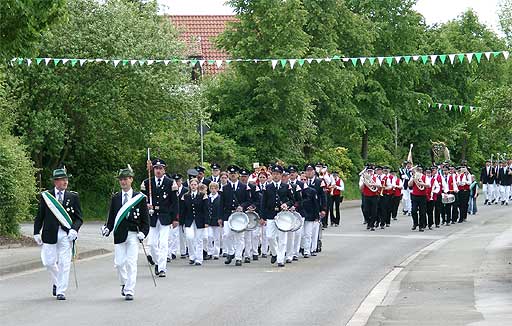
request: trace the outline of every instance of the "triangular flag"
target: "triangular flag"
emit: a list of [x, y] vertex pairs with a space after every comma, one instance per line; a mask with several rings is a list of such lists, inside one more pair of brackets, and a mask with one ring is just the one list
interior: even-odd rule
[[326, 58], [324, 59], [326, 62], [330, 62], [331, 60], [331, 58]]
[[68, 59], [63, 59], [62, 61], [64, 65], [70, 60]]
[[366, 63], [367, 58], [366, 57], [362, 57], [361, 59], [360, 57], [361, 65], [364, 65], [365, 61]]
[[437, 59], [438, 55], [430, 55], [430, 57], [432, 65], [435, 65], [435, 63]]
[[452, 109], [452, 105], [450, 105], [452, 104], [448, 105], [450, 112]]
[[413, 61], [419, 61], [417, 60], [421, 57], [418, 55], [413, 55], [412, 57]]
[[79, 62], [80, 62], [80, 66], [83, 66], [87, 61], [87, 59], [80, 59]]
[[276, 69], [275, 68], [278, 62], [278, 60], [273, 59], [271, 60], [272, 68], [272, 69]]
[[472, 106], [470, 106], [470, 111], [473, 112], [475, 108]]
[[27, 63], [29, 67], [32, 63], [32, 60], [31, 59], [27, 59]]
[[207, 60], [207, 62], [210, 66], [211, 65], [215, 64], [215, 60]]
[[408, 64], [410, 62], [411, 58], [411, 56], [404, 56], [405, 62]]
[[145, 64], [146, 60], [142, 59], [143, 60], [138, 60], [138, 61], [141, 67], [142, 66]]
[[503, 55], [506, 60], [509, 58], [509, 51], [503, 51]]
[[342, 58], [342, 61], [345, 62], [349, 62], [350, 60], [350, 58], [344, 58], [346, 57]]
[[445, 55], [440, 55], [439, 57], [442, 63], [444, 64], [446, 60], [447, 56]]
[[152, 65], [154, 62], [154, 60], [147, 60], [147, 65]]
[[482, 55], [482, 53], [480, 52], [476, 53], [475, 52], [475, 57], [477, 61], [477, 63], [480, 63]]
[[459, 60], [460, 63], [463, 63], [464, 61], [464, 54], [457, 54], [457, 56]]
[[440, 103], [437, 104], [439, 109], [443, 108], [442, 107], [442, 104]]
[[288, 59], [280, 59], [281, 66], [284, 68], [286, 66], [287, 60]]
[[58, 64], [61, 60], [62, 59], [53, 59], [54, 65], [57, 66]]
[[464, 105], [459, 105], [459, 111], [462, 112], [463, 106]]
[[428, 60], [428, 56], [427, 55], [423, 55], [422, 54], [421, 59], [424, 65], [425, 63], [426, 65], [426, 63]]
[[229, 59], [225, 60], [226, 65], [227, 64], [229, 64], [233, 61], [230, 59]]
[[385, 59], [389, 66], [391, 66], [393, 61], [393, 57], [386, 57]]
[[17, 58], [17, 60], [16, 60], [18, 65], [21, 65], [23, 63], [24, 59], [22, 58]]
[[352, 58], [350, 59], [354, 67], [358, 64], [357, 63], [358, 58]]
[[455, 54], [450, 54], [448, 55], [450, 60], [451, 64], [454, 64], [455, 60]]
[[40, 63], [43, 59], [44, 58], [36, 58], [36, 64], [39, 65]]
[[122, 65], [124, 66], [128, 64], [129, 62], [129, 60], [122, 60]]
[[94, 61], [98, 63], [105, 61], [102, 59], [95, 59]]
[[379, 65], [383, 65], [382, 64], [384, 60], [384, 57], [377, 57], [377, 59], [379, 63]]
[[468, 60], [469, 64], [470, 63], [472, 62], [473, 54], [474, 53], [467, 53], [466, 56]]
[[114, 67], [118, 67], [117, 66], [120, 62], [120, 60], [113, 60], [113, 63]]
[[163, 60], [164, 65], [167, 66], [169, 64], [170, 60]]
[[490, 60], [490, 58], [491, 52], [486, 52], [484, 53], [486, 58], [488, 59], [486, 60]]
[[217, 68], [220, 68], [222, 64], [223, 61], [221, 60], [215, 60], [215, 61]]
[[295, 64], [297, 60], [298, 59], [289, 59], [291, 69], [293, 69]]
[[44, 58], [45, 65], [48, 65], [49, 61], [50, 63], [51, 58]]
[[71, 66], [74, 67], [78, 61], [77, 59], [71, 59]]
[[134, 64], [138, 61], [136, 60], [130, 60], [130, 65], [133, 65], [131, 66], [136, 65]]
[[394, 58], [397, 64], [399, 64], [402, 58], [401, 56], [395, 56]]
[[310, 65], [312, 63], [313, 59], [311, 58], [307, 58], [306, 60]]
[[492, 52], [493, 56], [496, 58], [498, 55], [499, 57], [499, 54], [503, 52], [499, 51], [494, 51], [496, 52]]
[[315, 59], [315, 60], [317, 63], [321, 63], [322, 61], [322, 60], [320, 57], [319, 59]]
[[332, 60], [339, 60], [342, 58], [338, 55], [336, 55], [332, 57]]
[[298, 62], [300, 66], [303, 66], [305, 62], [305, 60], [303, 59], [299, 59]]
[[371, 66], [372, 64], [372, 67], [375, 61], [375, 57], [372, 57], [368, 58], [368, 59], [370, 63]]
[[205, 60], [199, 60], [200, 67], [202, 67], [205, 62]]

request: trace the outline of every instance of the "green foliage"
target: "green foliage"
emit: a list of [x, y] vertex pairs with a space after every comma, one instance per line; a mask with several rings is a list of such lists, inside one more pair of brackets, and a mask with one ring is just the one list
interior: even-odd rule
[[27, 156], [26, 147], [17, 138], [5, 134], [0, 137], [0, 235], [14, 236], [19, 235], [19, 221], [31, 217], [31, 206], [35, 201], [36, 190], [34, 176], [35, 171], [33, 164]]
[[348, 155], [348, 149], [343, 147], [331, 147], [317, 152], [314, 158], [314, 162], [322, 162], [328, 165], [330, 171], [337, 171], [342, 179], [347, 179], [356, 174], [356, 169], [352, 161]]

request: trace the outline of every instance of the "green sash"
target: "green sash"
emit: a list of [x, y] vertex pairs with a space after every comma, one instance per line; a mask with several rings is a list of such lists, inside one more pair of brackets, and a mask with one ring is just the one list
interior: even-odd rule
[[116, 231], [122, 220], [126, 218], [130, 212], [133, 207], [140, 203], [140, 202], [145, 196], [141, 193], [139, 193], [139, 194], [134, 197], [133, 197], [124, 204], [118, 212], [115, 219], [114, 228], [114, 232]]
[[71, 217], [69, 215], [60, 202], [48, 191], [45, 191], [41, 194], [44, 200], [50, 210], [60, 223], [60, 224], [68, 229], [71, 229], [72, 221]]

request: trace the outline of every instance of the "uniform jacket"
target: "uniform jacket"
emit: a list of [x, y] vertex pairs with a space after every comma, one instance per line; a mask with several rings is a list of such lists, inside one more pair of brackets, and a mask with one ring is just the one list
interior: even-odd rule
[[291, 186], [287, 183], [280, 183], [279, 188], [274, 185], [274, 182], [269, 182], [266, 186], [264, 191], [263, 191], [261, 207], [262, 207], [262, 218], [266, 220], [269, 219], [274, 219], [277, 213], [281, 211], [281, 205], [285, 204], [289, 207], [293, 206], [295, 202], [294, 197]]
[[208, 196], [200, 192], [197, 192], [194, 200], [191, 193], [186, 193], [182, 198], [180, 204], [181, 208], [180, 213], [184, 222], [185, 227], [191, 227], [192, 223], [195, 222], [197, 228], [200, 229], [205, 228], [205, 226], [208, 222], [209, 217], [208, 206]]
[[[480, 180], [482, 183], [483, 184], [490, 184], [494, 183], [495, 179], [496, 179], [496, 175], [494, 174], [494, 170], [492, 166], [489, 167], [489, 172], [487, 172], [487, 168], [488, 167], [484, 166], [481, 171]], [[492, 177], [491, 175], [492, 173]]]
[[[49, 244], [53, 244], [57, 243], [57, 236], [59, 228], [62, 228], [66, 233], [70, 230], [60, 224], [60, 223], [48, 207], [43, 197], [41, 196], [36, 217], [34, 223], [34, 234], [39, 234], [41, 231], [41, 237], [43, 242]], [[83, 223], [81, 207], [78, 193], [66, 190], [63, 196], [63, 202], [62, 204], [64, 208], [68, 213], [71, 218], [72, 222], [71, 228], [78, 231]], [[57, 199], [55, 188], [49, 192]]]
[[319, 214], [320, 210], [318, 196], [317, 191], [312, 187], [305, 187], [302, 192], [302, 203], [300, 211], [301, 215], [305, 218], [305, 221], [314, 221], [319, 219]]
[[[119, 244], [125, 242], [129, 231], [136, 232], [143, 232], [146, 236], [149, 232], [149, 215], [147, 205], [147, 199], [145, 196], [139, 203], [130, 210], [130, 212], [126, 218], [122, 220], [114, 235], [114, 243]], [[111, 202], [108, 221], [107, 222], [107, 228], [112, 232], [114, 229], [115, 218], [122, 206], [122, 190], [112, 197]], [[132, 198], [139, 194], [139, 192], [133, 191]]]
[[180, 225], [184, 225], [184, 219], [182, 218], [181, 211], [181, 199], [184, 195], [184, 194], [188, 192], [188, 188], [183, 185], [182, 184], [182, 188], [177, 191], [178, 203], [178, 212], [179, 212], [177, 217]]
[[[161, 179], [160, 187], [157, 187], [157, 183], [154, 176], [151, 178], [152, 198], [152, 202], [154, 213], [150, 217], [150, 227], [156, 227], [157, 221], [158, 219], [161, 225], [170, 225], [172, 221], [176, 221], [179, 210], [179, 206], [177, 192], [172, 190], [172, 187], [174, 180], [164, 175]], [[143, 194], [149, 197], [149, 185], [150, 179], [145, 179], [141, 188]]]
[[223, 214], [221, 198], [221, 194], [219, 192], [215, 199], [208, 198], [208, 224], [211, 226], [219, 226], [218, 220], [223, 218]]
[[221, 187], [221, 191], [218, 191], [221, 193], [223, 214], [223, 220], [227, 221], [230, 215], [234, 212], [239, 205], [245, 210], [251, 205], [251, 197], [250, 189], [247, 185], [242, 183], [239, 181], [234, 192], [230, 181], [226, 185]]

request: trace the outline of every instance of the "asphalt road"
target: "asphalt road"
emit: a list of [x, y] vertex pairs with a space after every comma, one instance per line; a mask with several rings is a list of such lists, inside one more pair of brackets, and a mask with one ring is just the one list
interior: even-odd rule
[[[153, 285], [140, 249], [138, 279], [134, 302], [126, 302], [120, 295], [120, 290], [111, 255], [77, 262], [77, 270], [80, 287], [75, 290], [72, 272], [66, 301], [58, 302], [51, 295], [49, 276], [46, 271], [37, 271], [0, 281], [0, 311], [1, 325], [7, 326], [14, 325], [104, 325], [121, 324], [125, 326], [134, 325], [269, 325], [345, 325], [369, 292], [390, 270], [412, 254], [436, 240], [441, 239], [454, 232], [470, 226], [473, 218], [482, 219], [494, 209], [485, 207], [477, 217], [469, 216], [469, 222], [422, 233], [410, 231], [411, 217], [401, 216], [388, 229], [371, 232], [365, 230], [359, 208], [342, 209], [342, 225], [336, 228], [330, 227], [324, 231], [324, 249], [319, 256], [301, 260], [279, 269], [266, 258], [240, 267], [225, 266], [222, 260], [205, 262], [204, 266], [189, 266], [186, 259], [178, 259], [169, 266], [167, 278], [157, 279], [157, 288]], [[90, 242], [98, 228], [94, 224], [86, 237]], [[98, 236], [98, 240], [113, 248]]]

